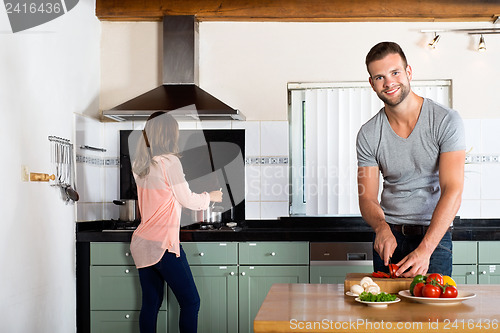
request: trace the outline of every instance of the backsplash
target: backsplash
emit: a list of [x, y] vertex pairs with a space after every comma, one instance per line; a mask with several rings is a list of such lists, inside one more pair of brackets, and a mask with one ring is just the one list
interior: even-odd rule
[[[289, 214], [289, 166], [288, 121], [211, 121], [207, 122], [187, 122], [179, 124], [181, 129], [246, 129], [245, 166], [246, 170], [246, 219], [275, 219]], [[111, 202], [115, 199], [119, 199], [119, 130], [142, 129], [145, 122], [110, 122], [102, 123], [96, 120], [75, 114], [75, 143], [77, 183], [77, 189], [81, 197], [77, 204], [77, 221], [85, 221], [117, 219], [119, 215], [118, 207]], [[487, 218], [500, 216], [500, 181], [497, 176], [500, 172], [500, 131], [500, 119], [464, 119], [468, 153], [465, 169], [465, 182], [462, 205], [459, 212], [460, 216], [466, 218]], [[84, 145], [106, 149], [105, 153], [79, 148]], [[351, 214], [359, 214], [358, 211]]]

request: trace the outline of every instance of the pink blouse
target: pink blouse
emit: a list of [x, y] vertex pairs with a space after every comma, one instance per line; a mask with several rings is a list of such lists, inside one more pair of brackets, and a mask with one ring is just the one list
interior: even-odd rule
[[153, 158], [156, 163], [151, 165], [149, 174], [142, 178], [134, 174], [137, 187], [139, 209], [141, 214], [141, 222], [138, 227], [133, 233], [130, 248], [136, 267], [141, 268], [151, 266], [159, 262], [166, 251], [173, 253], [180, 257], [180, 244], [179, 237], [182, 206], [192, 210], [199, 210], [208, 209], [210, 198], [208, 193], [197, 194], [192, 192], [185, 178], [179, 158], [174, 155], [162, 155]]

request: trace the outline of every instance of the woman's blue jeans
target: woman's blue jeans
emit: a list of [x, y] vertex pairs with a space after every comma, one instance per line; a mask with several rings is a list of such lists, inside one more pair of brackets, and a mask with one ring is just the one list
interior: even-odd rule
[[[428, 273], [439, 273], [445, 275], [451, 276], [452, 272], [452, 241], [451, 232], [447, 231], [443, 237], [431, 256], [428, 271]], [[400, 232], [392, 230], [397, 242], [397, 247], [394, 252], [391, 260], [393, 264], [397, 263], [407, 255], [418, 247], [423, 238], [423, 235], [419, 236], [405, 236]], [[373, 249], [373, 261], [374, 271], [378, 271], [389, 272], [388, 267], [384, 265], [383, 261], [377, 252]]]
[[193, 333], [197, 332], [198, 315], [200, 304], [200, 298], [185, 254], [181, 245], [179, 258], [173, 253], [166, 251], [160, 262], [152, 266], [138, 269], [142, 292], [142, 304], [139, 321], [141, 333], [155, 333], [156, 329], [158, 313], [163, 301], [165, 286], [165, 282], [172, 291], [178, 301], [180, 308], [179, 328], [181, 333]]

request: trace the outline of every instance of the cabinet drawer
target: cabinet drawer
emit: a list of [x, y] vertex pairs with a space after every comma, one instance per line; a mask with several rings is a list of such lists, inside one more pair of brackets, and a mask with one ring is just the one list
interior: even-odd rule
[[112, 242], [92, 242], [90, 246], [91, 258], [91, 265], [135, 265], [130, 251], [130, 243]]
[[454, 241], [453, 244], [453, 264], [477, 264], [477, 252], [478, 254], [477, 246], [477, 242], [473, 241]]
[[500, 259], [499, 255], [500, 251], [500, 242], [496, 241], [480, 241], [478, 244], [479, 249], [478, 264], [500, 264]]
[[237, 243], [233, 242], [195, 242], [193, 243], [190, 242], [186, 243], [181, 243], [188, 261], [190, 265], [233, 265], [237, 264]]
[[299, 265], [309, 264], [309, 246], [308, 242], [248, 242], [248, 243], [239, 243], [239, 265]]
[[[139, 319], [140, 311], [91, 311], [91, 333], [139, 333]], [[157, 332], [166, 332], [167, 322], [167, 316], [166, 311], [160, 311], [158, 316], [157, 327]]]
[[[141, 306], [141, 288], [137, 269], [133, 266], [90, 266], [90, 306], [91, 310], [140, 310]], [[166, 309], [166, 299], [165, 297], [161, 309]]]

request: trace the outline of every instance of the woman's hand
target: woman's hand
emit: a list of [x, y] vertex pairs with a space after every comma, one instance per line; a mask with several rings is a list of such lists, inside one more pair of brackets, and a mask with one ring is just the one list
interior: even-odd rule
[[222, 191], [218, 190], [219, 191], [211, 191], [209, 194], [211, 203], [212, 202], [222, 202], [222, 198], [223, 194]]

